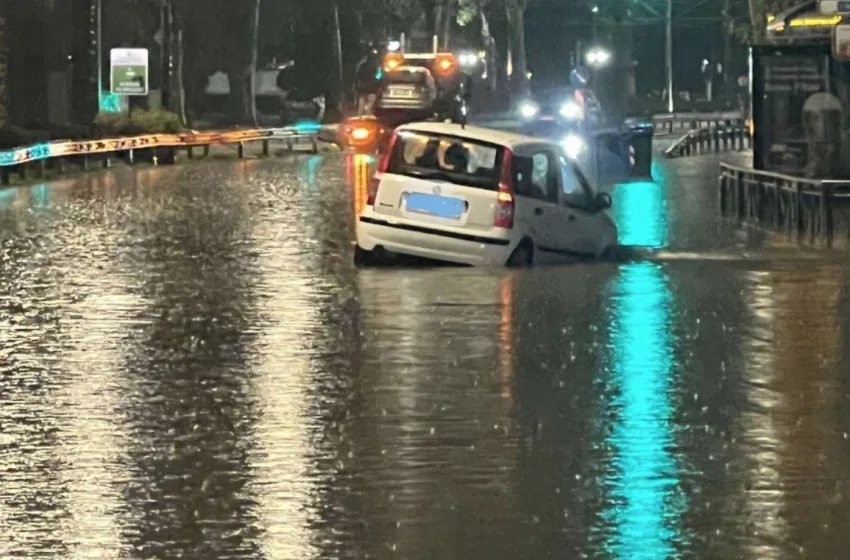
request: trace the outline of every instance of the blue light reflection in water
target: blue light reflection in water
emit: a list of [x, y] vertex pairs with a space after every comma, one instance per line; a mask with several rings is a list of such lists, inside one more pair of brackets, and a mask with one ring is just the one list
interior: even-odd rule
[[605, 525], [610, 529], [607, 548], [613, 558], [625, 560], [669, 559], [678, 557], [675, 543], [685, 540], [679, 533], [679, 522], [684, 505], [679, 482], [676, 462], [668, 450], [673, 446], [670, 393], [671, 371], [673, 365], [671, 336], [668, 328], [672, 299], [664, 269], [650, 262], [622, 266], [615, 284], [611, 312], [611, 342], [614, 384], [619, 390], [612, 407], [618, 414], [608, 443], [614, 451], [614, 462], [605, 483], [609, 505], [602, 515]]
[[300, 163], [298, 167], [298, 176], [300, 181], [306, 185], [311, 187], [315, 186], [316, 180], [323, 161], [323, 156], [317, 154], [316, 156], [312, 156]]
[[663, 183], [644, 181], [619, 184], [615, 188], [613, 198], [613, 216], [618, 227], [620, 244], [624, 245], [657, 248], [666, 246], [668, 239], [668, 223], [666, 203]]
[[36, 208], [50, 208], [51, 199], [51, 187], [47, 184], [39, 184], [34, 186], [30, 190], [30, 197], [31, 205]]

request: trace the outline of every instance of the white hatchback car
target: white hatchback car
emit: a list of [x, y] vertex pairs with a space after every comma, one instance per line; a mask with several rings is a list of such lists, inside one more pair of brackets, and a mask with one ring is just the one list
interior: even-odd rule
[[582, 257], [600, 257], [617, 244], [617, 228], [607, 211], [612, 204], [609, 194], [594, 192], [575, 162], [565, 157], [563, 149], [556, 143], [489, 129], [445, 123], [415, 123], [397, 128], [369, 186], [367, 202], [359, 216], [356, 233], [357, 243], [355, 260], [359, 264], [369, 264], [393, 253], [467, 265], [497, 265], [520, 266], [555, 263]]

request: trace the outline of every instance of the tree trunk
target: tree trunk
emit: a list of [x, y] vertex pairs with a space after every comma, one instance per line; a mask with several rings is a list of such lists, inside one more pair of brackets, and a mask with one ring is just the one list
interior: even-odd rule
[[440, 0], [419, 0], [424, 14], [426, 25], [426, 31], [428, 35], [430, 45], [431, 37], [438, 33], [442, 10], [441, 9]]
[[4, 127], [8, 124], [7, 121], [8, 110], [7, 105], [7, 89], [6, 91], [8, 62], [7, 49], [7, 43], [6, 22], [5, 18], [0, 17], [0, 128]]
[[72, 122], [85, 125], [91, 124], [99, 108], [99, 104], [97, 88], [96, 27], [96, 3], [92, 0], [73, 0], [72, 21], [73, 30], [72, 63], [72, 97], [71, 101], [72, 111]]
[[257, 76], [258, 52], [259, 26], [260, 12], [262, 0], [254, 0], [254, 12], [251, 21], [251, 40], [252, 44], [251, 53], [251, 59], [249, 71], [249, 81], [248, 90], [249, 98], [248, 102], [250, 106], [249, 110], [251, 121], [256, 127], [258, 125], [257, 102], [257, 90], [256, 86]]
[[525, 44], [524, 23], [524, 0], [506, 0], [506, 11], [509, 27], [511, 59], [513, 72], [510, 77], [513, 94], [519, 96], [528, 94], [529, 87], [527, 61]]
[[441, 29], [441, 43], [440, 48], [443, 50], [449, 50], [449, 45], [452, 26], [452, 23], [456, 16], [457, 4], [456, 0], [445, 0], [442, 16]]
[[766, 11], [765, 0], [748, 0], [752, 32], [752, 42], [757, 45], [764, 42], [766, 34], [766, 19], [767, 15]]
[[492, 39], [492, 45], [495, 52], [495, 58], [491, 67], [491, 71], [494, 75], [495, 89], [502, 91], [507, 90], [508, 83], [507, 68], [510, 32], [507, 23], [505, 10], [500, 9], [501, 6], [491, 2], [485, 5], [484, 10], [486, 16], [483, 21], [486, 21], [486, 28], [489, 35]]
[[180, 28], [177, 33], [177, 88], [178, 100], [177, 107], [181, 122], [185, 125], [189, 124], [187, 119], [185, 81], [184, 73], [185, 69], [184, 58], [184, 32]]
[[334, 61], [336, 68], [336, 74], [332, 90], [332, 94], [328, 100], [328, 107], [342, 115], [343, 111], [342, 103], [343, 99], [344, 80], [343, 75], [343, 62], [342, 39], [338, 2], [334, 0], [333, 7], [333, 33]]
[[161, 107], [165, 110], [171, 110], [171, 97], [172, 85], [171, 81], [172, 71], [171, 65], [172, 59], [172, 44], [173, 7], [170, 0], [162, 0], [161, 9], [162, 42], [161, 49], [162, 54], [161, 61], [161, 81], [160, 85], [161, 97]]

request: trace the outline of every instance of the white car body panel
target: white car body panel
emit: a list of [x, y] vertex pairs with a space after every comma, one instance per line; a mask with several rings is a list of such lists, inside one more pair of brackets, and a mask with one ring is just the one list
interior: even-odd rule
[[[445, 181], [383, 172], [373, 206], [365, 206], [359, 217], [356, 230], [357, 244], [362, 250], [373, 251], [380, 247], [388, 252], [476, 266], [503, 266], [523, 240], [528, 239], [534, 246], [534, 264], [553, 264], [573, 260], [577, 257], [598, 257], [607, 247], [616, 243], [617, 234], [615, 224], [606, 211], [593, 211], [567, 206], [565, 194], [556, 202], [514, 193], [513, 227], [509, 229], [494, 226], [499, 192], [483, 188], [460, 185]], [[417, 123], [403, 126], [399, 130], [464, 138], [495, 144], [510, 149], [515, 157], [527, 158], [550, 150], [554, 158], [561, 153], [558, 144], [487, 129], [443, 123]], [[458, 218], [446, 218], [410, 210], [407, 205], [410, 195], [435, 194], [463, 201], [463, 211]]]

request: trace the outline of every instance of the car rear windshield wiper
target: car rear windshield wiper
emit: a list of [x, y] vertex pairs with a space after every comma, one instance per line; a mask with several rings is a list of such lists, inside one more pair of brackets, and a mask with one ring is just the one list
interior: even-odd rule
[[405, 172], [411, 175], [428, 179], [434, 179], [448, 182], [452, 182], [453, 178], [451, 174], [443, 171], [415, 168], [407, 168]]

